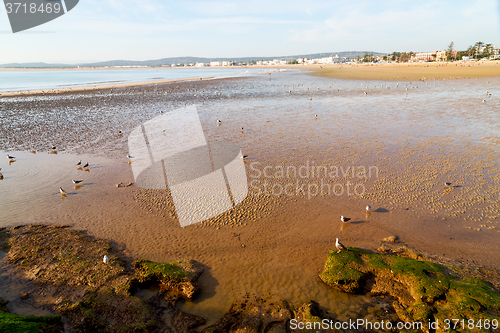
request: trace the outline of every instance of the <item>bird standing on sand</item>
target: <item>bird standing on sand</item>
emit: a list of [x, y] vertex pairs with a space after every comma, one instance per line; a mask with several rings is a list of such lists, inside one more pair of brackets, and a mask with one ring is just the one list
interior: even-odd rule
[[347, 248], [344, 245], [339, 242], [338, 238], [336, 238], [336, 243], [335, 245], [338, 251], [336, 252], [339, 253], [343, 250], [346, 250], [347, 252]]
[[0, 173], [0, 180], [3, 180], [4, 178], [3, 174]]
[[75, 165], [81, 165], [82, 163], [80, 159], [79, 162]]
[[366, 208], [366, 212], [368, 212], [368, 214], [371, 210], [371, 206], [367, 205]]
[[87, 161], [83, 167], [85, 168], [89, 166], [89, 164]]
[[73, 178], [72, 182], [75, 184], [78, 184], [84, 181], [82, 180], [74, 180]]
[[103, 263], [108, 264], [110, 260], [109, 259], [107, 255], [104, 255], [103, 259]]
[[63, 187], [59, 187], [59, 190], [61, 194], [66, 194], [66, 191], [61, 188]]
[[16, 158], [15, 157], [8, 154], [6, 155], [8, 159], [12, 160]]
[[450, 187], [452, 183], [450, 182], [445, 182], [445, 186], [449, 187], [449, 185]]
[[351, 220], [351, 218], [346, 218], [348, 217], [341, 216], [341, 221], [345, 223]]

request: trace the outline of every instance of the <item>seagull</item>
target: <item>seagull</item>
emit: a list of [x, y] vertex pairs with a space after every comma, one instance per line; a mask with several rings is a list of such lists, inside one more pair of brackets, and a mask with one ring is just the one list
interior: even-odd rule
[[452, 183], [450, 182], [445, 182], [445, 186], [451, 186]]
[[72, 182], [75, 184], [78, 184], [84, 181], [82, 180], [74, 180], [73, 178]]
[[89, 166], [88, 162], [87, 161], [83, 167], [85, 168]]
[[131, 155], [127, 154], [126, 157], [130, 159], [131, 158], [133, 158]]
[[110, 260], [109, 259], [107, 255], [104, 255], [103, 259], [103, 263], [108, 264]]
[[351, 218], [346, 218], [348, 217], [341, 216], [341, 221], [345, 223], [351, 220]]
[[347, 248], [344, 245], [339, 242], [338, 238], [336, 238], [336, 243], [335, 245], [338, 250], [337, 253], [340, 253], [342, 250], [346, 250], [347, 252]]
[[309, 101], [312, 101], [312, 98], [310, 98]]
[[241, 158], [244, 159], [248, 157], [248, 155], [242, 155]]
[[15, 157], [8, 154], [6, 155], [8, 159], [12, 160], [16, 158]]
[[217, 119], [217, 124], [219, 125], [223, 122], [221, 120]]
[[79, 162], [75, 165], [82, 165], [80, 164], [82, 163], [80, 159]]
[[371, 210], [371, 206], [367, 205], [366, 208], [366, 212], [370, 212]]
[[59, 187], [59, 190], [61, 194], [66, 194], [66, 191], [61, 188], [63, 187]]

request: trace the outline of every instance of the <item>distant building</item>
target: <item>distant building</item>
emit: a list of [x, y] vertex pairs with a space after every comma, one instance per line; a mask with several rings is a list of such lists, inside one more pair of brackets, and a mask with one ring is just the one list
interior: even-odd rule
[[222, 62], [220, 61], [212, 61], [214, 62], [210, 62], [210, 66], [222, 66]]
[[203, 63], [197, 63], [196, 62], [195, 67], [205, 67], [205, 64]]
[[414, 56], [413, 55], [411, 60], [418, 62], [421, 62], [432, 61], [436, 59], [436, 51], [432, 52], [422, 52], [416, 53]]
[[443, 62], [447, 60], [447, 51], [436, 51], [436, 61], [439, 62]]
[[495, 46], [492, 47], [492, 54], [490, 55], [490, 59], [492, 60], [496, 59], [500, 59], [500, 47], [495, 45]]

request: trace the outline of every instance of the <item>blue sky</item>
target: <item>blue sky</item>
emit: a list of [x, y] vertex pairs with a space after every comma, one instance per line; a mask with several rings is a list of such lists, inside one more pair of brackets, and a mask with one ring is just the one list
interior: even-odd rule
[[118, 59], [143, 60], [180, 56], [221, 57], [264, 56], [276, 56], [339, 51], [355, 51], [370, 50], [378, 52], [407, 51], [430, 51], [445, 48], [453, 40], [457, 49], [461, 50], [478, 41], [500, 45], [500, 0], [454, 1], [337, 1], [297, 0], [198, 1], [118, 0], [80, 0], [79, 4], [67, 14], [43, 25], [20, 33], [12, 34], [5, 9], [0, 5], [0, 63], [21, 62], [53, 62], [72, 63]]

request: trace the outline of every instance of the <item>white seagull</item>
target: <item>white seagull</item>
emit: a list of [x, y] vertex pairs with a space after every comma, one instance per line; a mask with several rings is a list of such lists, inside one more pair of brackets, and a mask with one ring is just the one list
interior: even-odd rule
[[370, 212], [371, 210], [371, 206], [367, 205], [366, 208], [366, 212]]
[[107, 255], [104, 255], [103, 259], [103, 263], [108, 264], [110, 260], [109, 259]]
[[15, 157], [8, 154], [6, 155], [8, 159], [13, 160], [11, 159], [15, 159]]
[[346, 222], [350, 221], [352, 219], [350, 218], [346, 218], [348, 217], [341, 216], [341, 221], [345, 223]]
[[75, 184], [78, 184], [84, 181], [82, 180], [74, 180], [73, 178], [72, 182]]
[[87, 161], [83, 167], [86, 168], [90, 165], [88, 163]]
[[66, 194], [66, 191], [61, 188], [63, 187], [59, 187], [59, 190], [61, 194]]
[[339, 253], [343, 250], [346, 250], [347, 252], [347, 248], [344, 245], [339, 242], [338, 238], [336, 238], [336, 243], [335, 245], [338, 251], [336, 252]]
[[80, 164], [82, 163], [80, 159], [79, 162], [75, 165], [82, 165]]

